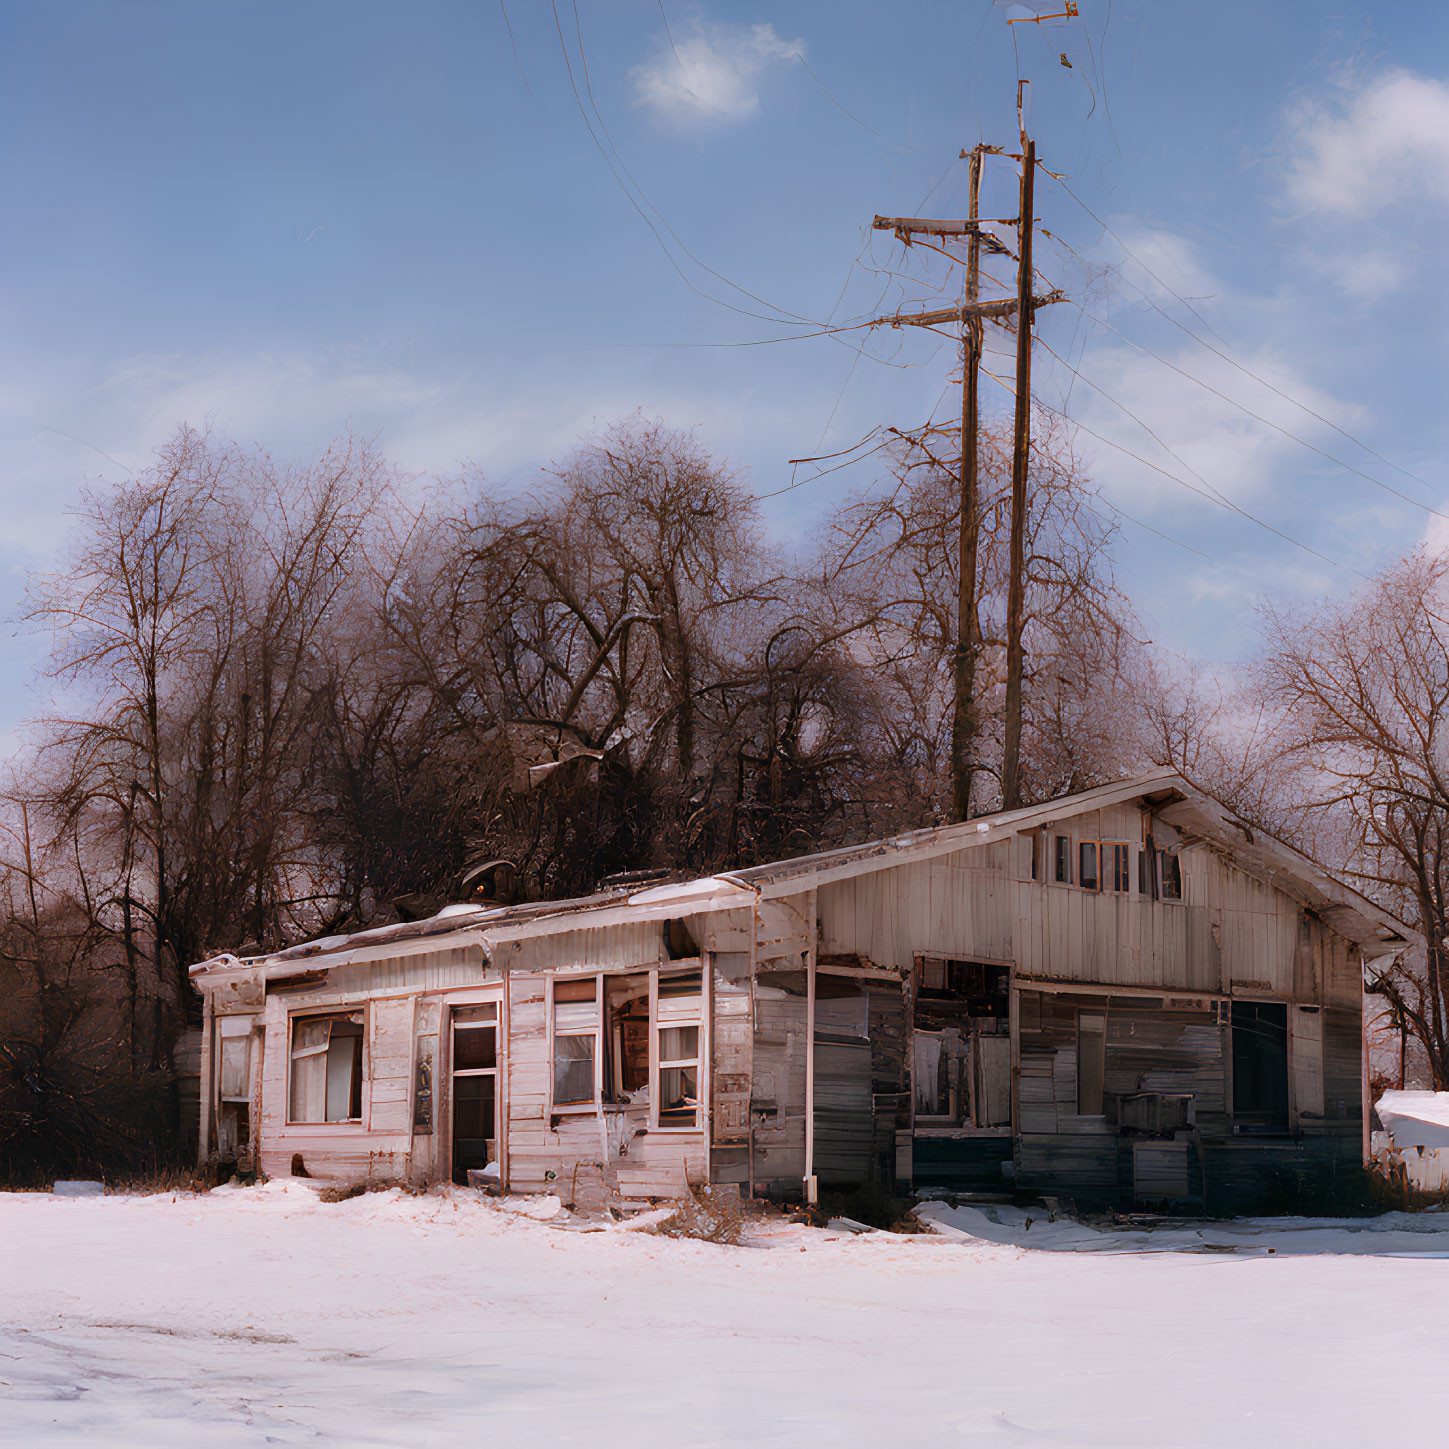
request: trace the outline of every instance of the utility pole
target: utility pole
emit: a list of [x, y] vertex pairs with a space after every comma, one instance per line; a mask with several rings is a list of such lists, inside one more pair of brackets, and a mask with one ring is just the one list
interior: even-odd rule
[[[978, 216], [983, 157], [1003, 153], [999, 147], [982, 144], [960, 154], [970, 162], [968, 216], [964, 221], [875, 216], [874, 229], [892, 231], [908, 247], [916, 235], [966, 240], [968, 247], [963, 298], [960, 306], [877, 318], [872, 325], [937, 327], [954, 323], [961, 324], [962, 366], [961, 450], [959, 474], [957, 625], [953, 664], [952, 764], [952, 819], [969, 818], [979, 727], [974, 681], [979, 653], [978, 577], [981, 515], [979, 481], [979, 368], [984, 346], [984, 322], [1018, 320], [1018, 380], [1025, 376], [1028, 395], [1030, 321], [1036, 308], [1065, 299], [1057, 290], [1043, 296], [1032, 295], [1031, 236], [1031, 180], [1036, 155], [1023, 130], [1022, 139], [1031, 160], [1023, 160], [1023, 208], [1019, 217], [985, 222]], [[1011, 569], [1008, 608], [1007, 762], [1003, 770], [1003, 804], [1017, 803], [1019, 769], [1026, 469], [1024, 462], [1029, 444], [1029, 406], [1023, 422], [1022, 388], [1019, 381], [1013, 475]], [[1024, 265], [1019, 266], [1017, 296], [983, 302], [979, 299], [981, 250], [1010, 258], [1012, 252], [985, 226], [1017, 225], [1027, 254]], [[1023, 348], [1028, 356], [1025, 375], [1022, 369]]]
[[[980, 515], [978, 461], [979, 406], [978, 387], [984, 328], [980, 316], [968, 315], [962, 322], [962, 408], [959, 489], [957, 623], [954, 663], [954, 692], [952, 730], [952, 819], [959, 822], [969, 818], [978, 728], [975, 703], [975, 671], [978, 645], [977, 576]], [[980, 256], [979, 199], [984, 153], [989, 149], [980, 143], [969, 152], [968, 219], [977, 228], [969, 232], [963, 311], [979, 301]]]
[[[1030, 374], [1032, 329], [1034, 318], [1032, 245], [1033, 241], [1035, 146], [1021, 129], [1022, 159], [1018, 232], [1017, 344], [1008, 598], [1005, 721], [1002, 772], [1002, 808], [1011, 810], [1020, 804], [1020, 758], [1024, 661], [1025, 557], [1030, 430]], [[1017, 110], [1021, 113], [1020, 85]]]

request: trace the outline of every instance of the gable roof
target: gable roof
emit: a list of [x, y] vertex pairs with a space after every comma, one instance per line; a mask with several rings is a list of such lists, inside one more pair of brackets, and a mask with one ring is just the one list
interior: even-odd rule
[[502, 907], [453, 905], [428, 920], [393, 925], [302, 944], [269, 955], [242, 959], [226, 952], [190, 967], [192, 976], [260, 966], [269, 977], [463, 944], [477, 944], [487, 952], [503, 941], [564, 931], [667, 919], [744, 905], [755, 899], [786, 896], [870, 872], [892, 868], [1011, 838], [1108, 807], [1139, 802], [1175, 828], [1186, 843], [1203, 842], [1229, 856], [1236, 867], [1286, 892], [1361, 947], [1367, 958], [1397, 953], [1420, 938], [1417, 933], [1298, 850], [1237, 819], [1226, 807], [1174, 770], [1162, 769], [1038, 804], [763, 865], [639, 889], [623, 887], [578, 898]]

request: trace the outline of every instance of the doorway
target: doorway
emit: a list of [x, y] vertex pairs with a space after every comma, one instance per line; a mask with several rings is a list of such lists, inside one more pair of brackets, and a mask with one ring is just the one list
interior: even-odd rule
[[451, 1088], [452, 1180], [459, 1185], [467, 1185], [469, 1169], [480, 1169], [497, 1160], [497, 1049], [498, 1007], [496, 1003], [454, 1007], [451, 1014]]

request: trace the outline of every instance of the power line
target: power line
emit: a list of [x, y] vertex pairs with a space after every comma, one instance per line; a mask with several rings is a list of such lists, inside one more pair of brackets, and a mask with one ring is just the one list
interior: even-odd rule
[[[571, 88], [580, 114], [594, 144], [619, 188], [650, 231], [671, 266], [689, 290], [701, 297], [742, 315], [777, 324], [792, 318], [810, 326], [808, 319], [801, 319], [740, 287], [699, 260], [680, 239], [663, 216], [638, 187], [620, 157], [616, 167], [590, 119], [576, 80], [571, 56], [558, 12], [557, 0], [551, 0], [551, 6]], [[697, 265], [740, 293], [770, 308], [779, 315], [771, 317], [739, 307], [703, 290], [687, 277], [652, 221], [620, 174], [621, 169], [627, 175], [642, 200], [659, 215], [662, 224], [684, 253]], [[580, 47], [580, 58], [587, 89], [588, 82], [586, 61]], [[606, 137], [608, 133], [600, 115], [599, 124]], [[618, 154], [610, 138], [609, 145]]]
[[[1332, 420], [1255, 372], [1226, 352], [1216, 347], [1164, 309], [1142, 289], [1129, 281], [1128, 285], [1155, 311], [1201, 346], [1263, 387], [1331, 429], [1374, 458], [1433, 491], [1436, 485], [1379, 452]], [[1062, 238], [1044, 230], [1045, 234], [1068, 251], [1086, 266], [1092, 265]], [[1110, 326], [1100, 319], [1091, 317], [1102, 325]], [[1130, 253], [1142, 266], [1141, 260]]]
[[1085, 317], [1112, 333], [1128, 345], [1246, 414], [1339, 467], [1371, 483], [1403, 501], [1436, 517], [1445, 518], [1449, 516], [1417, 500], [1377, 478], [1338, 458], [1262, 415], [1130, 338], [1106, 321], [1090, 313], [1073, 301]]
[[1203, 488], [1196, 487], [1187, 481], [1093, 430], [1073, 417], [1056, 409], [1047, 408], [1082, 431], [1192, 492], [1230, 511], [1235, 512], [1284, 541], [1314, 556], [1336, 568], [1357, 572], [1255, 515], [1232, 500], [1198, 474], [1141, 419], [1089, 378], [1073, 369], [1043, 342], [1043, 346], [1065, 367], [1109, 401], [1145, 431], [1177, 461], [1204, 484]]

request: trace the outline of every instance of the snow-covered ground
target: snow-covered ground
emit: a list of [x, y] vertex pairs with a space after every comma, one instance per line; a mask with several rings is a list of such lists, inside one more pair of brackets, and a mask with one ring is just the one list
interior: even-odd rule
[[388, 1192], [325, 1205], [301, 1182], [198, 1195], [72, 1199], [0, 1193], [0, 1442], [12, 1446], [360, 1446], [617, 1445], [635, 1449], [743, 1444], [865, 1446], [970, 1444], [1064, 1446], [1362, 1446], [1449, 1420], [1449, 1215], [1395, 1216], [1366, 1223], [1258, 1222], [1107, 1234], [1011, 1209], [924, 1208], [944, 1232], [914, 1236], [830, 1234], [779, 1220], [754, 1225], [745, 1247], [718, 1247], [622, 1229], [561, 1231], [553, 1200], [488, 1202], [463, 1192], [412, 1198]]

